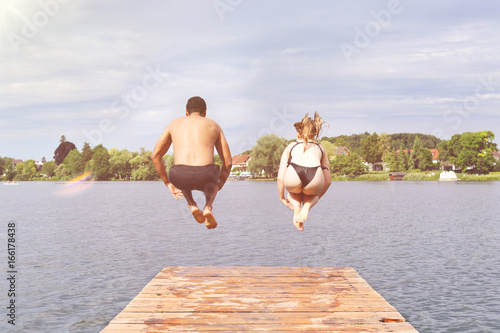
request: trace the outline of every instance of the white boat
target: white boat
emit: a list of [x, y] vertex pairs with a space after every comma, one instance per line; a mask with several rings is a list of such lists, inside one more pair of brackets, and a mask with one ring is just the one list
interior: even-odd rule
[[439, 181], [457, 181], [459, 180], [456, 175], [454, 171], [445, 171], [440, 174], [440, 177]]

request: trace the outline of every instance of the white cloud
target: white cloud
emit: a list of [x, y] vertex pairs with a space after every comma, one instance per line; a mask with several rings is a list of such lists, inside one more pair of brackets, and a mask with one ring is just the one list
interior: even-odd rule
[[[21, 34], [24, 22], [21, 16], [31, 20], [41, 9], [39, 2], [5, 0], [0, 7], [0, 125], [1, 136], [0, 155], [27, 158], [50, 154], [54, 149], [51, 136], [56, 142], [62, 133], [76, 141], [81, 140], [83, 131], [98, 128], [101, 119], [110, 118], [117, 129], [104, 136], [104, 142], [119, 148], [137, 149], [143, 146], [151, 147], [169, 120], [182, 115], [188, 98], [197, 94], [207, 99], [208, 115], [223, 125], [234, 154], [243, 143], [250, 145], [255, 136], [273, 127], [279, 136], [293, 136], [293, 127], [271, 126], [276, 110], [285, 108], [299, 119], [307, 112], [317, 111], [333, 125], [325, 135], [330, 136], [368, 131], [382, 132], [393, 128], [416, 132], [432, 131], [443, 119], [444, 112], [474, 95], [481, 78], [491, 77], [490, 90], [483, 89], [478, 96], [480, 104], [457, 131], [479, 127], [486, 117], [494, 117], [500, 89], [500, 72], [496, 71], [500, 57], [499, 23], [493, 14], [499, 6], [490, 2], [440, 1], [402, 2], [404, 10], [391, 18], [391, 22], [348, 62], [338, 47], [341, 42], [352, 43], [356, 30], [375, 18], [370, 12], [387, 9], [387, 1], [342, 2], [293, 0], [283, 1], [246, 1], [226, 12], [222, 21], [210, 1], [152, 1], [145, 3], [119, 0], [71, 2], [58, 8], [46, 23], [15, 52], [7, 33]], [[116, 102], [142, 84], [148, 68], [161, 68], [162, 82], [124, 117], [116, 113]], [[46, 146], [33, 146], [27, 138], [47, 138]], [[485, 126], [500, 134], [500, 125], [486, 121]]]

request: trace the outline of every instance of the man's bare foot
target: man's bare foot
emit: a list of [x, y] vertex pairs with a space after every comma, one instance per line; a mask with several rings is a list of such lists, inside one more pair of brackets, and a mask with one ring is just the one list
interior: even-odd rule
[[204, 213], [203, 211], [203, 216], [205, 219], [205, 224], [208, 229], [213, 229], [217, 227], [217, 223], [211, 211], [211, 209], [205, 208]]
[[205, 222], [205, 218], [203, 215], [203, 214], [200, 209], [196, 206], [189, 206], [189, 207], [191, 211], [193, 216], [198, 223], [202, 223]]

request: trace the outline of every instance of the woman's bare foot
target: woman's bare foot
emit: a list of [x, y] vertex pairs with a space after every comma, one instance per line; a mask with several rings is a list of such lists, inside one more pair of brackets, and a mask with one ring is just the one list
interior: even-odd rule
[[203, 215], [203, 214], [200, 209], [196, 206], [189, 206], [189, 207], [191, 211], [193, 216], [198, 223], [202, 223], [205, 222], [205, 218]]
[[299, 231], [303, 231], [304, 230], [303, 223], [304, 222], [301, 222], [297, 221], [294, 217], [294, 221], [293, 222], [295, 226]]
[[[305, 203], [297, 216], [297, 221], [298, 223], [302, 223], [306, 221], [308, 217], [308, 216], [311, 206], [309, 203]], [[303, 230], [303, 227], [302, 228]]]
[[205, 224], [208, 229], [213, 229], [217, 227], [217, 223], [214, 216], [213, 215], [210, 208], [206, 207], [203, 213], [203, 217], [205, 218]]

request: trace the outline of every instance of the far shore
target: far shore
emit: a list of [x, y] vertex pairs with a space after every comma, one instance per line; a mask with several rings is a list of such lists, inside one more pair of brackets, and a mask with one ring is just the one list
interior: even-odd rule
[[[360, 175], [355, 177], [351, 177], [340, 175], [332, 175], [332, 181], [391, 181], [389, 176], [390, 172], [371, 172], [371, 173]], [[500, 181], [500, 172], [493, 172], [483, 175], [456, 173], [458, 181]], [[401, 181], [439, 181], [440, 176], [440, 172], [415, 172], [413, 173], [407, 173]], [[65, 182], [69, 182], [72, 180], [64, 179], [51, 179], [43, 177], [37, 177], [30, 180], [16, 181], [16, 183], [35, 181], [46, 181]], [[276, 181], [277, 177], [271, 178], [258, 177], [260, 178], [245, 179], [252, 181]], [[140, 182], [144, 180], [141, 180], [110, 179], [109, 181], [115, 181]], [[236, 179], [228, 179], [228, 181], [243, 181]], [[6, 179], [1, 181], [6, 184]], [[150, 181], [162, 181], [160, 180], [147, 180]], [[86, 180], [89, 181], [97, 181], [95, 180]]]
[[[389, 176], [390, 172], [371, 172], [371, 173], [360, 175], [355, 177], [351, 177], [340, 175], [332, 175], [332, 181], [391, 181]], [[485, 175], [468, 174], [456, 173], [458, 181], [500, 181], [500, 172], [492, 172]], [[439, 181], [440, 175], [440, 171], [435, 172], [423, 172], [407, 173], [404, 177], [402, 181]], [[254, 178], [250, 181], [276, 181], [276, 178]]]

